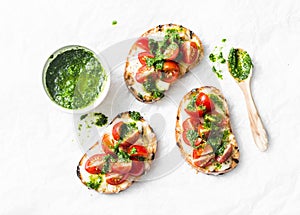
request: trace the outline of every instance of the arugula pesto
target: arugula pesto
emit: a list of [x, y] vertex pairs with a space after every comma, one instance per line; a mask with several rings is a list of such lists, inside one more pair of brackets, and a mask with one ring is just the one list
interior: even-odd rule
[[100, 62], [92, 52], [82, 48], [77, 47], [58, 54], [50, 63], [47, 69], [45, 80], [48, 91], [53, 100], [59, 105], [68, 109], [80, 109], [86, 107], [96, 100], [96, 99], [103, 90], [107, 76]]
[[219, 79], [223, 79], [222, 71], [221, 69], [221, 65], [226, 63], [226, 60], [223, 55], [223, 49], [225, 45], [226, 39], [222, 39], [222, 45], [218, 46], [215, 46], [213, 50], [210, 54], [209, 56], [209, 60], [211, 61], [213, 65], [212, 68], [212, 72], [214, 72], [217, 76]]
[[241, 49], [239, 49], [231, 48], [228, 58], [228, 62], [229, 70], [232, 76], [239, 82], [243, 81], [243, 80], [247, 79], [251, 71], [253, 65], [250, 57], [248, 53], [245, 51]]
[[223, 102], [220, 98], [220, 97], [214, 94], [208, 94], [209, 98], [212, 100], [215, 105], [217, 105], [224, 113], [224, 106]]
[[102, 176], [100, 175], [96, 175], [94, 174], [89, 176], [90, 181], [86, 183], [87, 187], [91, 189], [97, 190], [100, 186], [102, 181]]
[[134, 111], [130, 111], [129, 114], [130, 118], [136, 121], [140, 120], [142, 118], [139, 112]]
[[107, 124], [108, 120], [108, 117], [105, 115], [101, 113], [94, 113], [94, 115], [95, 119], [94, 124], [100, 127], [101, 127]]
[[148, 80], [143, 83], [143, 88], [144, 86], [145, 91], [151, 93], [152, 97], [156, 99], [156, 98], [160, 98], [164, 97], [164, 96], [163, 92], [158, 89], [156, 85], [156, 83], [152, 78], [148, 78]]

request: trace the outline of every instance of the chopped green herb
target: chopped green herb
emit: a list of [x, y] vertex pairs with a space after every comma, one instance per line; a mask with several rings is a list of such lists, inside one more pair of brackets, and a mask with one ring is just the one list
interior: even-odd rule
[[216, 169], [221, 169], [222, 168], [222, 164], [218, 162], [217, 161], [214, 165]]
[[214, 72], [217, 76], [219, 79], [223, 79], [222, 70], [220, 69], [220, 65], [226, 63], [226, 59], [223, 57], [223, 53], [222, 51], [224, 47], [224, 44], [226, 41], [226, 39], [222, 39], [222, 43], [223, 43], [221, 46], [215, 46], [215, 47], [211, 53], [210, 52], [209, 58], [213, 65], [212, 68], [212, 72]]
[[224, 38], [222, 40], [223, 44], [224, 43], [228, 40]]
[[107, 124], [108, 120], [108, 117], [105, 115], [101, 113], [94, 113], [95, 118], [96, 116], [94, 124], [100, 127], [101, 127]]
[[193, 130], [188, 130], [186, 136], [189, 141], [191, 144], [193, 148], [199, 148], [199, 146], [195, 146], [195, 143], [196, 141], [199, 137], [198, 132], [197, 132]]
[[195, 103], [196, 103], [197, 96], [192, 96], [192, 97], [189, 102], [187, 106], [187, 109], [191, 111], [195, 111], [196, 109]]
[[99, 188], [102, 181], [102, 176], [100, 175], [90, 175], [89, 177], [90, 181], [86, 183], [87, 187], [91, 189], [97, 190]]
[[137, 151], [138, 150], [134, 147], [130, 150], [129, 155], [135, 154]]
[[215, 105], [217, 105], [224, 113], [224, 106], [223, 102], [220, 98], [220, 97], [214, 94], [208, 94], [209, 98], [212, 100]]
[[89, 114], [85, 114], [80, 116], [80, 120], [81, 120], [85, 119], [88, 115]]
[[116, 25], [117, 23], [116, 19], [115, 21], [114, 19], [112, 22], [112, 25]]
[[151, 93], [154, 98], [162, 98], [164, 96], [163, 92], [162, 92], [158, 89], [157, 88], [155, 81], [150, 78], [148, 80], [143, 83], [143, 86], [145, 90], [146, 91], [150, 93]]
[[130, 159], [128, 158], [130, 157], [129, 154], [122, 150], [119, 150], [118, 155], [117, 153], [118, 157], [118, 161], [123, 162], [129, 162]]
[[129, 114], [130, 118], [137, 121], [141, 119], [141, 117], [140, 113], [135, 111], [133, 111], [129, 112]]
[[110, 168], [110, 163], [115, 159], [111, 156], [113, 155], [106, 155], [104, 158], [104, 162], [105, 162], [101, 171], [102, 174], [107, 174], [105, 173], [109, 172]]

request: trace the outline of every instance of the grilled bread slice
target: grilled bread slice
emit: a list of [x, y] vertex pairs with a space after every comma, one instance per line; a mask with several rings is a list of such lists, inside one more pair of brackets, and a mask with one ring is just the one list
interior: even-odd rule
[[224, 97], [218, 89], [210, 86], [203, 87], [194, 89], [184, 96], [179, 106], [178, 111], [176, 125], [176, 141], [182, 155], [189, 164], [198, 172], [214, 175], [218, 175], [226, 173], [235, 168], [239, 162], [239, 148], [231, 127], [228, 106]]
[[146, 32], [134, 43], [129, 52], [126, 63], [124, 77], [127, 87], [137, 100], [146, 103], [151, 103], [159, 100], [164, 96], [164, 92], [168, 90], [170, 85], [198, 64], [204, 55], [203, 46], [198, 36], [190, 30], [180, 25], [174, 24], [167, 24], [165, 25], [160, 25]]
[[105, 131], [101, 139], [93, 146], [89, 150], [81, 159], [77, 167], [77, 174], [82, 183], [90, 189], [96, 190], [97, 192], [110, 194], [113, 193], [117, 193], [126, 189], [131, 186], [133, 182], [137, 180], [149, 170], [157, 148], [157, 140], [155, 134], [150, 126], [138, 112], [130, 111], [122, 113], [115, 117], [105, 130]]

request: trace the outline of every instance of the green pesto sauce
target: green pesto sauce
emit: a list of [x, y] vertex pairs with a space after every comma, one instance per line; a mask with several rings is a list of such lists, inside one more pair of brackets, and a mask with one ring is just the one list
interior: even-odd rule
[[61, 106], [68, 109], [81, 109], [91, 104], [97, 98], [104, 87], [107, 77], [105, 72], [99, 61], [92, 52], [89, 51], [82, 48], [73, 48], [75, 49], [68, 50], [56, 56], [49, 65], [46, 72], [46, 84], [48, 91], [55, 102]]
[[241, 49], [236, 49], [232, 48], [230, 51], [228, 58], [228, 62], [229, 70], [231, 74], [236, 80], [240, 82], [248, 78], [252, 68], [252, 62], [250, 57], [248, 53], [245, 51]]

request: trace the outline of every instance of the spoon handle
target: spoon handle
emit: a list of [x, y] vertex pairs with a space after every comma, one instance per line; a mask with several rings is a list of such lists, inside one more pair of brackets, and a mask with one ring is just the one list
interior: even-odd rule
[[260, 151], [264, 151], [267, 150], [268, 146], [268, 139], [267, 134], [260, 117], [255, 104], [252, 97], [250, 87], [250, 82], [248, 79], [247, 81], [241, 82], [239, 85], [244, 95], [246, 102], [248, 112], [248, 116], [249, 118], [253, 137], [256, 144]]

